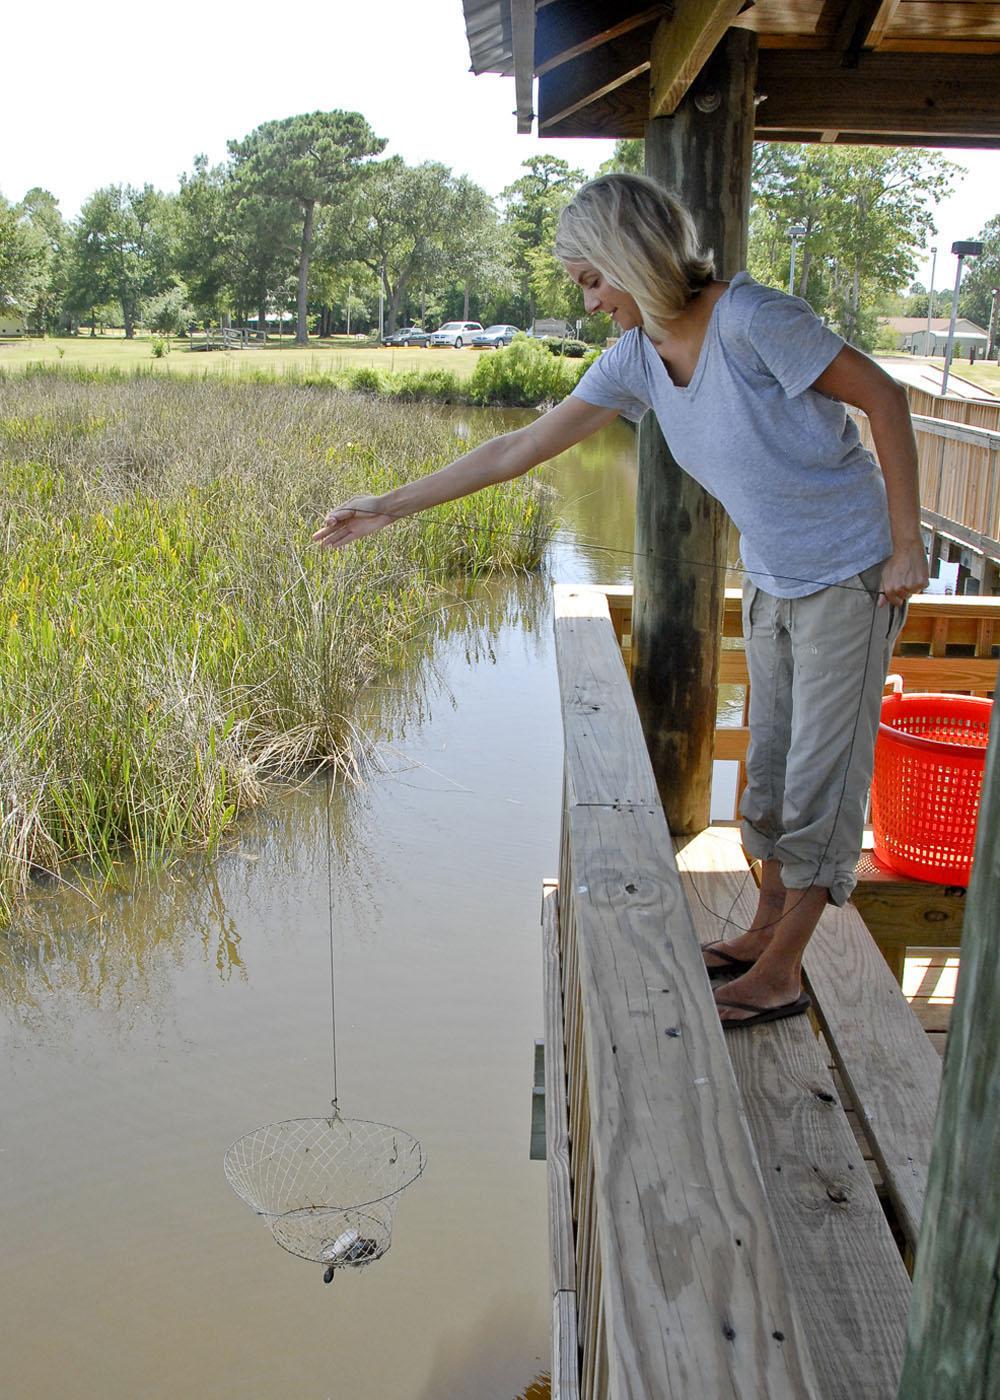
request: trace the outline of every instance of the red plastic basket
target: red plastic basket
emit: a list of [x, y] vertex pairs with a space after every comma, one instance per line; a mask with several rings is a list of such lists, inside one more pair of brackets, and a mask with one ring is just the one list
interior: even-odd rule
[[893, 676], [894, 693], [883, 699], [875, 756], [871, 806], [874, 835], [874, 855], [879, 864], [908, 877], [940, 883], [965, 886], [969, 882], [992, 705], [989, 699], [947, 694], [902, 694], [902, 680]]

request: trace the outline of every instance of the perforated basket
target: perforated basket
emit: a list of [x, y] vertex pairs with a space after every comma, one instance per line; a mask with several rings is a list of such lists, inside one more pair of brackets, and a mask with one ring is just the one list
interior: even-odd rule
[[964, 887], [969, 883], [992, 706], [989, 699], [946, 694], [903, 694], [901, 678], [893, 676], [894, 693], [884, 698], [876, 747], [872, 794], [872, 814], [875, 859], [884, 867], [911, 878]]

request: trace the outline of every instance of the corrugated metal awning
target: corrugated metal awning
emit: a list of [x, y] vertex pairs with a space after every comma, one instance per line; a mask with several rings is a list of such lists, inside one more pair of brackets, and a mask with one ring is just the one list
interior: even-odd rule
[[511, 76], [514, 72], [513, 49], [509, 0], [463, 0], [466, 30], [470, 53], [472, 71], [477, 75], [488, 72]]

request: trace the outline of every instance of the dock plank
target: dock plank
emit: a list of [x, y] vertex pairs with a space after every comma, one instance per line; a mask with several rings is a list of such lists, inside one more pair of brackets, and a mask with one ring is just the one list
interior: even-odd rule
[[[807, 948], [803, 962], [805, 979], [813, 998], [815, 1012], [849, 1096], [857, 1112], [909, 1246], [915, 1248], [925, 1196], [941, 1069], [940, 1059], [857, 910], [849, 904], [841, 909], [828, 905]], [[740, 835], [737, 827], [712, 827], [715, 837], [739, 846]]]
[[[841, 1105], [821, 1047], [806, 1017], [728, 1035], [727, 1042], [788, 1271], [801, 1311], [825, 1400], [890, 1400], [895, 1395], [902, 1361], [910, 1286], [906, 1270], [880, 1204], [858, 1141]], [[718, 912], [746, 928], [754, 914], [756, 890], [739, 846], [715, 838], [710, 830], [684, 844], [677, 858], [696, 931], [704, 944], [720, 935]]]
[[858, 1112], [908, 1243], [915, 1249], [925, 1197], [941, 1073], [941, 1061], [857, 911], [848, 905], [841, 909], [828, 906], [807, 948], [803, 962], [805, 978], [813, 994], [820, 1023], [851, 1098]]
[[821, 1395], [795, 1300], [789, 1288], [733, 1072], [681, 886], [664, 817], [603, 594], [598, 590], [556, 590], [556, 629], [566, 746], [566, 794], [559, 920], [572, 930], [582, 1003], [583, 1071], [586, 1075], [600, 1267], [597, 1339], [585, 1335], [582, 1310], [580, 1343], [596, 1374], [608, 1373], [608, 1396], [685, 1400], [800, 1400]]

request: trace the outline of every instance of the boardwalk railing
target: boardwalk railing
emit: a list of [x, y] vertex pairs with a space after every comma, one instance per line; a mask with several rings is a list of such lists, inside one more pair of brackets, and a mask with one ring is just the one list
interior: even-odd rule
[[552, 1264], [554, 1400], [745, 1400], [891, 1400], [897, 1389], [909, 1288], [906, 1271], [827, 1066], [836, 1063], [907, 1242], [914, 1243], [923, 1200], [940, 1063], [855, 910], [824, 914], [804, 968], [828, 1051], [803, 1018], [724, 1037], [698, 944], [718, 937], [727, 913], [746, 922], [754, 911], [746, 861], [732, 832], [705, 831], [674, 855], [605, 591], [593, 586], [556, 588], [556, 639], [565, 741], [564, 795], [559, 880], [545, 889], [546, 1118]]
[[569, 586], [556, 588], [556, 633], [566, 752], [557, 928], [568, 1101], [569, 1180], [559, 1199], [572, 1201], [573, 1240], [554, 1243], [564, 1272], [556, 1284], [574, 1283], [581, 1351], [580, 1396], [655, 1397], [659, 1400], [774, 1400], [818, 1395], [795, 1304], [789, 1294], [735, 1079], [681, 883], [649, 759], [603, 592]]
[[[980, 591], [992, 592], [1000, 556], [1000, 432], [915, 414], [913, 420], [918, 452], [922, 522], [933, 534], [944, 535], [977, 554], [971, 570], [980, 581]], [[873, 450], [870, 428], [866, 415], [854, 413], [864, 445]]]
[[251, 333], [247, 328], [224, 327], [220, 328], [211, 328], [200, 334], [191, 335], [189, 349], [195, 351], [242, 349], [249, 347]]

